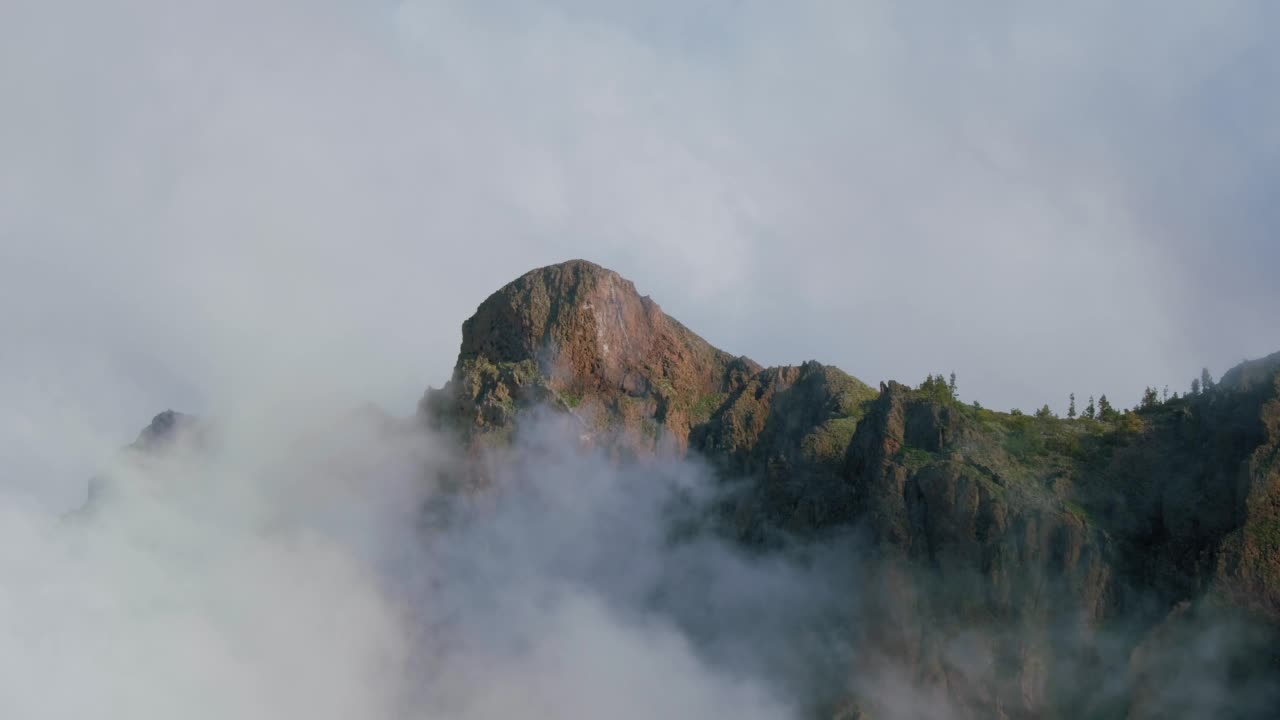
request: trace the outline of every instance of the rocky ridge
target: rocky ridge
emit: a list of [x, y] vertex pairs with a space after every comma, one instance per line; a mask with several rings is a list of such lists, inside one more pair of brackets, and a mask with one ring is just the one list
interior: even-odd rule
[[[491, 295], [464, 324], [458, 361], [445, 387], [427, 390], [419, 404], [417, 421], [456, 439], [464, 454], [466, 489], [481, 492], [487, 483], [482, 459], [512, 442], [526, 417], [549, 411], [575, 424], [582, 440], [624, 462], [698, 455], [724, 480], [724, 502], [707, 525], [752, 552], [763, 553], [854, 537], [847, 561], [860, 580], [846, 591], [858, 606], [857, 623], [835, 618], [825, 630], [860, 651], [836, 672], [847, 679], [813, 700], [816, 718], [893, 718], [878, 687], [904, 681], [960, 718], [1117, 717], [1275, 717], [1280, 706], [1280, 353], [1232, 368], [1214, 388], [1098, 421], [1002, 413], [959, 402], [940, 377], [913, 387], [889, 380], [875, 389], [837, 368], [814, 362], [772, 369], [719, 350], [670, 317], [619, 274], [580, 259], [531, 271]], [[169, 411], [158, 415], [127, 452], [153, 453], [200, 421]], [[905, 677], [885, 678], [886, 665]], [[1206, 696], [1206, 685], [1229, 696]]]
[[[1224, 618], [1260, 639], [1280, 636], [1280, 353], [1228, 371], [1214, 390], [1102, 421], [1003, 414], [959, 403], [940, 381], [912, 388], [890, 380], [876, 390], [836, 368], [814, 362], [772, 369], [716, 349], [670, 317], [616, 273], [577, 259], [532, 271], [491, 295], [465, 324], [458, 362], [448, 385], [423, 396], [419, 416], [433, 427], [455, 433], [473, 453], [510, 441], [524, 411], [547, 405], [577, 419], [587, 440], [626, 458], [697, 452], [738, 485], [725, 510], [727, 532], [752, 547], [849, 531], [866, 538], [873, 591], [862, 590], [880, 620], [853, 631], [860, 643], [902, 663], [917, 684], [936, 690], [966, 717], [1160, 717], [1169, 712], [1168, 693], [1149, 692], [1176, 680], [1148, 660], [1173, 638], [1194, 636]], [[1230, 665], [1240, 717], [1261, 717], [1276, 706], [1280, 656], [1273, 643], [1246, 643], [1235, 657], [1205, 659], [1207, 674]], [[829, 716], [876, 717], [874, 691], [832, 701]], [[851, 677], [875, 671], [852, 666]], [[957, 656], [958, 638], [970, 649]]]

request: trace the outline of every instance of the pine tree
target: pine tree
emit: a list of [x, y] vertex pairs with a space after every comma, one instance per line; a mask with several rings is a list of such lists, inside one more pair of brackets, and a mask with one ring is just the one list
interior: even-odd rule
[[1193, 396], [1198, 396], [1201, 392], [1201, 382], [1199, 378], [1191, 380], [1190, 392], [1189, 394]]
[[930, 373], [923, 382], [919, 385], [919, 389], [924, 397], [934, 401], [944, 403], [954, 399], [954, 391], [950, 388], [946, 379], [940, 372], [936, 375]]
[[1214, 381], [1207, 367], [1202, 369], [1200, 384], [1203, 392], [1209, 392], [1214, 386]]
[[1076, 418], [1077, 414], [1075, 401], [1075, 397], [1074, 393], [1069, 393], [1069, 405], [1068, 409], [1067, 414], [1068, 419], [1072, 419]]
[[1110, 403], [1104, 393], [1098, 400], [1098, 419], [1105, 421], [1112, 421], [1118, 418], [1119, 414]]
[[1159, 400], [1156, 388], [1148, 386], [1144, 391], [1140, 404], [1138, 408], [1143, 410], [1155, 408]]
[[1035, 415], [1037, 418], [1046, 419], [1054, 417], [1052, 412], [1047, 403], [1043, 407], [1036, 411]]
[[1090, 396], [1088, 404], [1085, 409], [1082, 417], [1092, 420], [1097, 418], [1094, 396]]
[[957, 389], [956, 374], [953, 370], [950, 375], [948, 386], [951, 395], [953, 399], [955, 398]]
[[1168, 385], [1164, 385], [1162, 393], [1162, 402], [1168, 402], [1170, 397], [1170, 393]]

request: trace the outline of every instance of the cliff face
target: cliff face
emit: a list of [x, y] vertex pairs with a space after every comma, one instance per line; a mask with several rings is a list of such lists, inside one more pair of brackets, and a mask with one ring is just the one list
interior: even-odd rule
[[[454, 433], [473, 451], [509, 441], [524, 410], [549, 405], [581, 423], [583, 439], [614, 450], [620, 459], [697, 452], [735, 484], [727, 512], [729, 534], [762, 551], [780, 542], [815, 542], [828, 534], [853, 533], [863, 538], [870, 581], [856, 591], [868, 606], [858, 627], [845, 629], [867, 658], [886, 659], [967, 717], [1161, 717], [1196, 707], [1168, 689], [1199, 660], [1169, 668], [1155, 661], [1221, 619], [1256, 640], [1229, 657], [1206, 655], [1203, 673], [1229, 672], [1239, 717], [1269, 717], [1280, 663], [1274, 639], [1280, 626], [1280, 353], [1229, 371], [1215, 389], [1104, 422], [1009, 415], [960, 404], [941, 383], [915, 389], [890, 381], [876, 391], [838, 369], [816, 363], [767, 369], [714, 348], [663, 312], [619, 275], [582, 260], [531, 271], [488, 298], [464, 325], [462, 347], [452, 378], [442, 390], [429, 390], [419, 406], [423, 421]], [[831, 707], [841, 717], [877, 716], [876, 690], [852, 681], [853, 693]], [[876, 677], [876, 664], [853, 665], [850, 678]]]
[[[945, 392], [914, 390], [893, 382], [885, 384], [849, 443], [842, 476], [850, 489], [831, 497], [841, 507], [853, 503], [835, 522], [859, 527], [873, 540], [880, 570], [878, 622], [863, 641], [901, 660], [920, 686], [936, 688], [973, 717], [1101, 716], [1106, 717], [1218, 717], [1224, 702], [1240, 717], [1270, 717], [1280, 705], [1276, 682], [1280, 675], [1279, 537], [1275, 530], [1280, 498], [1280, 354], [1235, 368], [1212, 391], [1124, 414], [1113, 422], [1006, 415], [959, 404]], [[1231, 689], [1231, 700], [1195, 694], [1208, 684]], [[956, 655], [949, 643], [959, 637], [972, 652]], [[993, 671], [974, 673], [975, 656]]]
[[[890, 380], [875, 389], [838, 369], [815, 362], [769, 369], [717, 349], [673, 319], [619, 275], [589, 262], [575, 261], [532, 271], [490, 296], [464, 325], [458, 361], [448, 384], [423, 396], [417, 420], [457, 439], [464, 459], [444, 466], [467, 492], [483, 492], [488, 453], [502, 451], [533, 413], [551, 412], [577, 426], [582, 440], [625, 462], [695, 455], [723, 480], [719, 504], [704, 516], [705, 526], [677, 532], [715, 532], [755, 554], [839, 548], [850, 572], [835, 579], [851, 607], [806, 628], [853, 650], [811, 673], [824, 679], [812, 700], [818, 718], [902, 717], [901, 687], [922, 700], [917, 715], [962, 718], [1116, 717], [1121, 718], [1277, 717], [1280, 706], [1280, 353], [1240, 365], [1199, 395], [1165, 401], [1103, 421], [1005, 414], [962, 403], [939, 377], [913, 388]], [[154, 419], [124, 454], [144, 464], [174, 449], [203, 450], [218, 443], [211, 424], [167, 410]], [[371, 426], [380, 435], [419, 433], [419, 426], [361, 410], [338, 427]], [[102, 478], [91, 481], [88, 513], [112, 486]], [[306, 448], [324, 448], [330, 439], [306, 440]]]
[[450, 382], [442, 390], [428, 390], [420, 405], [423, 416], [435, 426], [456, 431], [472, 449], [509, 439], [517, 412], [543, 403], [567, 412], [581, 423], [584, 436], [634, 456], [664, 451], [685, 453], [692, 428], [702, 423], [760, 367], [755, 362], [720, 351], [665, 314], [654, 301], [640, 295], [632, 283], [613, 272], [585, 261], [578, 260], [533, 270], [491, 295], [463, 325], [461, 350]]

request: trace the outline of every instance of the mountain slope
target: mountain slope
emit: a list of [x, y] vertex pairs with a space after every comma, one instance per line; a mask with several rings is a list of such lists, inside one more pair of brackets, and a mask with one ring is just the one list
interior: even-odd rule
[[[1158, 717], [1169, 713], [1175, 674], [1213, 673], [1229, 665], [1237, 717], [1266, 716], [1277, 700], [1280, 654], [1265, 642], [1240, 644], [1232, 657], [1189, 658], [1174, 669], [1152, 662], [1157, 648], [1224, 627], [1247, 628], [1251, 638], [1277, 638], [1280, 613], [1280, 354], [1232, 369], [1214, 390], [1103, 421], [1010, 415], [960, 404], [940, 381], [915, 389], [890, 381], [876, 390], [835, 368], [815, 363], [767, 369], [713, 347], [668, 316], [616, 273], [581, 260], [534, 270], [493, 294], [464, 325], [459, 361], [447, 386], [426, 393], [419, 410], [425, 423], [454, 432], [474, 452], [509, 442], [524, 412], [547, 405], [580, 422], [584, 438], [625, 458], [694, 452], [706, 458], [731, 485], [726, 515], [729, 534], [756, 548], [850, 532], [865, 540], [869, 584], [859, 590], [868, 608], [860, 627], [846, 629], [868, 657], [890, 658], [914, 684], [942, 694], [963, 717]], [[837, 704], [849, 718], [881, 707], [874, 688], [851, 679], [852, 694]], [[850, 678], [875, 677], [877, 667], [854, 665]]]
[[[802, 564], [815, 553], [837, 553], [836, 572], [823, 580], [848, 606], [806, 619], [797, 632], [844, 651], [794, 657], [815, 718], [1271, 718], [1280, 706], [1280, 353], [1235, 367], [1203, 392], [1096, 419], [1005, 414], [958, 402], [949, 383], [932, 376], [915, 388], [890, 380], [875, 389], [837, 368], [814, 362], [769, 369], [716, 348], [667, 315], [619, 274], [580, 259], [531, 271], [489, 296], [463, 325], [461, 350], [450, 380], [422, 396], [415, 424], [361, 411], [336, 429], [368, 425], [372, 435], [420, 435], [422, 424], [455, 441], [461, 459], [442, 463], [446, 489], [485, 494], [496, 458], [548, 413], [574, 426], [581, 441], [620, 463], [648, 463], [696, 456], [720, 480], [713, 503], [669, 529], [673, 544], [710, 537], [746, 557]], [[181, 441], [202, 448], [217, 440], [210, 423], [169, 411], [158, 415], [124, 454], [144, 461]], [[302, 440], [301, 454], [322, 463], [332, 435]], [[448, 514], [454, 494], [430, 499], [426, 527]], [[110, 487], [95, 479], [92, 497]]]

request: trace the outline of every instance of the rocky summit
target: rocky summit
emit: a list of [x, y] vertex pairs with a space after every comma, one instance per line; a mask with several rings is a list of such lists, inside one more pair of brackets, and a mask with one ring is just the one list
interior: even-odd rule
[[[721, 489], [704, 528], [753, 555], [803, 556], [808, 548], [840, 548], [842, 572], [836, 590], [857, 606], [856, 621], [834, 618], [820, 627], [824, 641], [854, 649], [837, 668], [813, 668], [814, 685], [813, 716], [842, 719], [903, 716], [885, 707], [878, 690], [898, 684], [922, 696], [918, 717], [996, 718], [1280, 718], [1280, 353], [1241, 365], [1183, 396], [1160, 399], [1151, 390], [1140, 407], [1121, 411], [1102, 403], [1077, 417], [999, 412], [957, 400], [954, 380], [934, 375], [913, 386], [887, 380], [874, 386], [818, 361], [771, 369], [709, 345], [615, 272], [580, 259], [530, 271], [489, 296], [463, 325], [461, 347], [452, 375], [442, 388], [426, 390], [417, 419], [463, 449], [463, 492], [486, 492], [484, 456], [514, 443], [529, 419], [551, 413], [577, 426], [581, 440], [620, 464], [697, 456], [713, 470]], [[163, 413], [134, 446], [145, 450], [191, 419]]]
[[428, 390], [419, 407], [432, 426], [456, 429], [472, 448], [508, 439], [520, 410], [546, 404], [566, 412], [581, 423], [585, 435], [632, 454], [652, 454], [669, 442], [671, 452], [685, 452], [693, 429], [705, 423], [727, 398], [742, 389], [761, 367], [745, 357], [735, 357], [717, 349], [679, 323], [617, 273], [585, 261], [576, 260], [531, 271], [491, 295], [463, 325], [461, 350], [451, 380], [442, 390]]
[[[891, 657], [911, 674], [910, 682], [937, 692], [964, 717], [1206, 717], [1225, 706], [1176, 687], [1185, 673], [1213, 675], [1234, 694], [1227, 717], [1276, 717], [1280, 694], [1280, 353], [1239, 366], [1194, 394], [1074, 419], [997, 412], [957, 401], [953, 384], [934, 376], [914, 387], [889, 380], [874, 388], [836, 368], [813, 362], [773, 369], [717, 349], [680, 324], [618, 274], [582, 259], [532, 270], [490, 296], [463, 325], [461, 350], [451, 380], [423, 397], [419, 414], [430, 426], [455, 434], [472, 453], [510, 441], [526, 411], [546, 406], [576, 420], [586, 438], [625, 459], [663, 454], [698, 454], [709, 461], [730, 489], [720, 525], [736, 541], [762, 552], [846, 533], [863, 539], [854, 562], [867, 569], [861, 587], [848, 589], [879, 620], [846, 630], [867, 658]], [[826, 704], [828, 717], [877, 717], [874, 693], [835, 693]], [[849, 676], [874, 676], [875, 667], [852, 661]], [[968, 650], [955, 652], [958, 637]]]

